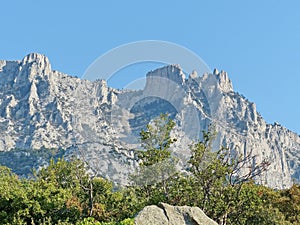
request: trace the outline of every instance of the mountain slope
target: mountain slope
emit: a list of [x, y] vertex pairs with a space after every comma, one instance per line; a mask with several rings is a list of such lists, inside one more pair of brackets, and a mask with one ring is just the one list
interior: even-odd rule
[[[63, 154], [67, 157], [74, 155], [85, 158], [93, 172], [111, 179], [120, 183], [126, 183], [126, 178], [136, 165], [134, 150], [137, 146], [137, 136], [141, 128], [153, 118], [163, 112], [168, 112], [177, 124], [174, 134], [178, 137], [178, 142], [173, 146], [174, 152], [181, 160], [183, 167], [188, 157], [189, 153], [186, 149], [191, 140], [200, 139], [201, 131], [207, 129], [213, 123], [218, 134], [214, 144], [215, 149], [224, 144], [243, 155], [250, 153], [255, 156], [251, 165], [246, 166], [253, 166], [266, 158], [272, 163], [269, 170], [260, 177], [258, 182], [276, 188], [290, 187], [293, 179], [300, 180], [300, 137], [296, 134], [278, 124], [267, 124], [261, 116], [257, 113], [255, 104], [250, 102], [244, 97], [235, 92], [226, 72], [215, 70], [213, 74], [205, 74], [200, 77], [194, 72], [187, 77], [178, 65], [171, 65], [149, 72], [144, 90], [137, 91], [123, 90], [117, 90], [107, 87], [106, 81], [100, 80], [93, 82], [77, 78], [52, 70], [48, 58], [42, 55], [34, 53], [27, 56], [21, 61], [0, 61], [0, 151], [10, 151], [14, 154], [19, 154], [12, 149], [19, 149], [32, 153], [29, 149], [46, 149], [57, 148], [65, 150]], [[46, 163], [40, 156], [34, 166], [41, 166]]]

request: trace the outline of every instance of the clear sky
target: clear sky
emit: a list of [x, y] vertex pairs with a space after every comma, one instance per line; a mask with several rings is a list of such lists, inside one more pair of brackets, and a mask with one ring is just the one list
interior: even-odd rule
[[[54, 69], [80, 77], [91, 63], [101, 55], [113, 48], [129, 42], [144, 40], [161, 40], [173, 42], [190, 49], [200, 56], [212, 69], [217, 68], [227, 71], [236, 91], [242, 94], [257, 104], [257, 109], [268, 122], [272, 123], [276, 121], [294, 131], [300, 134], [300, 124], [299, 120], [300, 110], [299, 98], [300, 94], [300, 71], [298, 67], [300, 63], [300, 1], [296, 0], [254, 0], [250, 1], [232, 0], [192, 0], [188, 1], [176, 0], [156, 0], [146, 1], [138, 0], [116, 1], [88, 0], [84, 1], [68, 0], [53, 0], [49, 1], [39, 0], [12, 0], [1, 2], [0, 59], [22, 59], [27, 53], [38, 52], [48, 56]], [[137, 68], [136, 72], [144, 73], [143, 68]]]

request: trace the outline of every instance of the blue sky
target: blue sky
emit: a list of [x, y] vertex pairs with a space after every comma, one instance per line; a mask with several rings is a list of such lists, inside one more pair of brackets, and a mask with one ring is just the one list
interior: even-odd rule
[[[1, 2], [0, 59], [21, 59], [30, 52], [39, 52], [48, 56], [54, 69], [80, 77], [91, 63], [101, 55], [113, 48], [129, 42], [144, 40], [160, 40], [173, 42], [183, 46], [195, 52], [207, 63], [210, 68], [217, 68], [227, 71], [235, 89], [257, 104], [257, 109], [268, 122], [272, 123], [276, 121], [300, 134], [300, 127], [299, 118], [300, 112], [299, 95], [300, 71], [298, 67], [300, 63], [300, 1], [295, 0], [279, 1], [264, 0], [242, 1], [235, 0], [221, 1], [204, 1], [200, 0], [182, 1], [177, 0], [167, 1], [152, 0], [148, 1], [113, 1], [89, 0], [83, 1], [57, 0], [47, 1], [33, 0], [21, 1], [12, 0]], [[144, 73], [145, 68], [138, 67], [133, 71]], [[151, 67], [157, 65], [146, 65], [147, 69]]]

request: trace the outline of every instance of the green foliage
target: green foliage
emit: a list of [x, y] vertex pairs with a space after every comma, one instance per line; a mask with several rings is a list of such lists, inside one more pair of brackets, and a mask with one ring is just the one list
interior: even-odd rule
[[[119, 222], [107, 222], [109, 223], [103, 222], [98, 225], [135, 225], [134, 224], [134, 219], [128, 218], [126, 219], [125, 219]], [[89, 225], [88, 223], [87, 225]], [[95, 224], [97, 225], [99, 224]]]
[[38, 165], [41, 160], [41, 159], [46, 162], [49, 162], [51, 158], [55, 159], [55, 160], [63, 156], [64, 150], [62, 149], [52, 149], [42, 148], [40, 149], [25, 149], [27, 150], [21, 149], [15, 149], [5, 152], [0, 152], [0, 165], [6, 166], [12, 169], [12, 171], [18, 175], [27, 176], [31, 176], [32, 174], [32, 169], [37, 167], [40, 165]]
[[284, 190], [280, 192], [280, 197], [275, 199], [275, 201], [274, 205], [279, 208], [279, 209], [285, 216], [286, 220], [293, 224], [300, 224], [300, 186], [296, 184], [294, 184], [290, 189]]
[[76, 223], [76, 225], [102, 225], [106, 223], [101, 223], [97, 221], [92, 217], [87, 217], [89, 218], [85, 218], [81, 221]]
[[[102, 224], [96, 221], [109, 222], [112, 224], [130, 224], [130, 219], [125, 220], [129, 214], [132, 218], [137, 211], [138, 200], [132, 189], [121, 189], [115, 192], [111, 182], [101, 178], [95, 178], [91, 179], [86, 173], [83, 163], [77, 160], [70, 162], [60, 159], [56, 162], [52, 161], [48, 167], [41, 170], [36, 176], [35, 180], [20, 179], [6, 167], [0, 167], [0, 224], [43, 224], [47, 225], [56, 224]], [[90, 204], [92, 204], [91, 218], [88, 218], [91, 209]], [[92, 203], [90, 198], [91, 192], [93, 196]], [[91, 187], [91, 189], [86, 188]]]
[[227, 220], [228, 224], [245, 224], [249, 225], [260, 224], [274, 224], [278, 225], [289, 224], [284, 218], [284, 214], [279, 211], [280, 210], [273, 205], [279, 197], [279, 193], [272, 189], [264, 186], [255, 184], [252, 182], [246, 182], [242, 187], [238, 196], [232, 199], [233, 202], [230, 205], [231, 209], [229, 211]]
[[224, 195], [225, 189], [227, 185], [227, 178], [232, 171], [231, 166], [226, 159], [228, 155], [228, 149], [222, 148], [214, 153], [211, 148], [211, 143], [213, 139], [214, 134], [210, 132], [203, 132], [204, 141], [200, 141], [191, 146], [191, 157], [189, 161], [190, 165], [191, 165], [190, 170], [193, 175], [195, 188], [196, 189], [201, 192], [201, 198], [197, 201], [197, 205], [207, 213], [212, 208], [216, 213], [217, 205]]
[[136, 186], [136, 190], [144, 205], [149, 204], [157, 204], [160, 202], [167, 201], [169, 193], [168, 181], [177, 174], [176, 165], [178, 160], [172, 155], [171, 146], [176, 140], [175, 138], [171, 137], [171, 132], [175, 125], [175, 123], [165, 114], [161, 114], [159, 117], [154, 119], [151, 123], [147, 125], [146, 129], [141, 131], [140, 135], [141, 145], [143, 149], [138, 152], [139, 166], [138, 170], [130, 177]]
[[62, 158], [63, 159], [58, 159], [56, 163], [54, 160], [55, 159], [51, 159], [48, 167], [42, 169], [37, 173], [35, 173], [36, 178], [37, 180], [41, 180], [53, 183], [58, 187], [63, 188], [70, 189], [73, 191], [79, 191], [80, 188], [83, 183], [86, 183], [89, 178], [88, 174], [86, 172], [84, 165], [84, 163], [77, 159], [70, 161], [71, 162], [66, 161]]
[[71, 198], [66, 201], [66, 205], [69, 211], [69, 215], [72, 211], [73, 215], [69, 217], [76, 220], [80, 217], [91, 216], [99, 221], [118, 221], [123, 219], [132, 214], [133, 210], [135, 214], [135, 197], [133, 192], [129, 191], [129, 189], [125, 190], [113, 191], [114, 188], [112, 183], [100, 177], [91, 178], [86, 172], [84, 163], [76, 159], [70, 162], [68, 162], [63, 159], [59, 159], [56, 163], [52, 160], [47, 168], [41, 170], [37, 175], [37, 180], [54, 184], [56, 188], [61, 188], [68, 191], [72, 194]]
[[112, 183], [102, 178], [94, 178], [92, 182], [93, 182], [93, 193], [94, 197], [93, 202], [93, 210], [92, 215], [96, 220], [101, 221], [110, 222], [115, 221], [119, 221], [128, 217], [134, 216], [136, 212], [136, 207], [138, 204], [138, 199], [136, 199], [135, 193], [129, 189], [120, 189], [114, 192]]
[[161, 115], [150, 124], [141, 133], [142, 151], [138, 151], [138, 157], [140, 164], [139, 170], [132, 176], [133, 186], [120, 188], [114, 187], [111, 181], [98, 177], [92, 177], [87, 174], [84, 163], [79, 160], [67, 161], [63, 159], [51, 160], [49, 166], [34, 173], [34, 179], [21, 179], [7, 167], [0, 166], [0, 224], [9, 225], [114, 225], [134, 225], [133, 217], [146, 205], [164, 202], [174, 205], [187, 205], [200, 207], [212, 218], [222, 225], [250, 225], [254, 224], [271, 225], [285, 225], [300, 224], [300, 185], [294, 185], [288, 190], [277, 191], [254, 183], [253, 178], [268, 167], [268, 163], [264, 162], [256, 167], [248, 173], [238, 173], [241, 166], [253, 161], [251, 157], [233, 158], [229, 149], [223, 147], [213, 153], [211, 145], [214, 137], [214, 132], [203, 132], [203, 140], [190, 146], [191, 156], [189, 163], [190, 167], [188, 172], [180, 173], [175, 170], [177, 161], [171, 154], [171, 148], [176, 139], [171, 136], [171, 132], [176, 124], [165, 115]]
[[[282, 219], [282, 216], [278, 210], [273, 208], [272, 204], [265, 204], [266, 202], [257, 194], [256, 185], [249, 185], [255, 177], [267, 169], [269, 163], [265, 161], [251, 168], [250, 172], [241, 172], [240, 170], [242, 167], [251, 163], [253, 158], [250, 154], [242, 157], [234, 157], [228, 148], [222, 147], [216, 151], [212, 151], [212, 144], [215, 134], [210, 132], [203, 132], [203, 141], [200, 141], [190, 146], [191, 156], [189, 161], [190, 165], [190, 171], [192, 175], [187, 187], [193, 189], [193, 194], [185, 204], [189, 204], [192, 200], [193, 204], [199, 207], [209, 216], [221, 224], [269, 224], [268, 221], [274, 222], [277, 217]], [[264, 217], [269, 215], [268, 219]]]
[[171, 137], [171, 132], [175, 125], [174, 121], [169, 118], [167, 114], [161, 114], [158, 118], [154, 119], [152, 123], [148, 124], [146, 130], [142, 130], [140, 134], [141, 145], [143, 150], [139, 152], [138, 157], [141, 160], [140, 165], [141, 167], [150, 166], [168, 159], [171, 157], [171, 153], [170, 148], [171, 144], [177, 140]]
[[0, 188], [0, 209], [1, 213], [0, 217], [0, 221], [3, 221], [3, 224], [19, 224], [42, 223], [45, 217], [51, 217], [52, 221], [57, 222], [60, 220], [67, 220], [70, 216], [74, 216], [73, 212], [66, 208], [66, 201], [72, 197], [68, 190], [61, 188], [57, 188], [55, 184], [51, 182], [46, 182], [27, 180], [21, 180], [8, 169], [4, 167], [1, 167]]

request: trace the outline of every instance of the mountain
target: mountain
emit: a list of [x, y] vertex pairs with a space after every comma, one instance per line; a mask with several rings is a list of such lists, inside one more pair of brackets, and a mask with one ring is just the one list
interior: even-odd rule
[[213, 144], [214, 150], [224, 145], [242, 155], [250, 154], [254, 155], [252, 165], [245, 165], [245, 170], [250, 166], [254, 166], [265, 158], [271, 162], [270, 168], [260, 176], [257, 182], [275, 188], [289, 188], [292, 184], [292, 180], [300, 181], [300, 136], [277, 123], [268, 125], [257, 111], [255, 104], [249, 101], [243, 96], [234, 91], [232, 84], [226, 72], [216, 70], [211, 74], [205, 74], [198, 76], [196, 72], [186, 75], [178, 65], [170, 65], [149, 72], [146, 77], [146, 84], [144, 90], [119, 90], [108, 87], [105, 81], [97, 80], [93, 82], [77, 78], [51, 69], [51, 65], [47, 56], [35, 53], [27, 55], [22, 61], [10, 61], [0, 60], [0, 163], [11, 166], [21, 174], [29, 171], [31, 167], [40, 167], [46, 165], [50, 156], [79, 157], [88, 162], [91, 172], [105, 177], [122, 184], [126, 183], [128, 175], [137, 165], [134, 149], [138, 148], [138, 132], [150, 121], [161, 113], [168, 112], [177, 124], [174, 133], [178, 140], [173, 146], [173, 152], [180, 158], [183, 168], [189, 156], [188, 144], [201, 137], [201, 131], [207, 129], [212, 123], [218, 134]]

